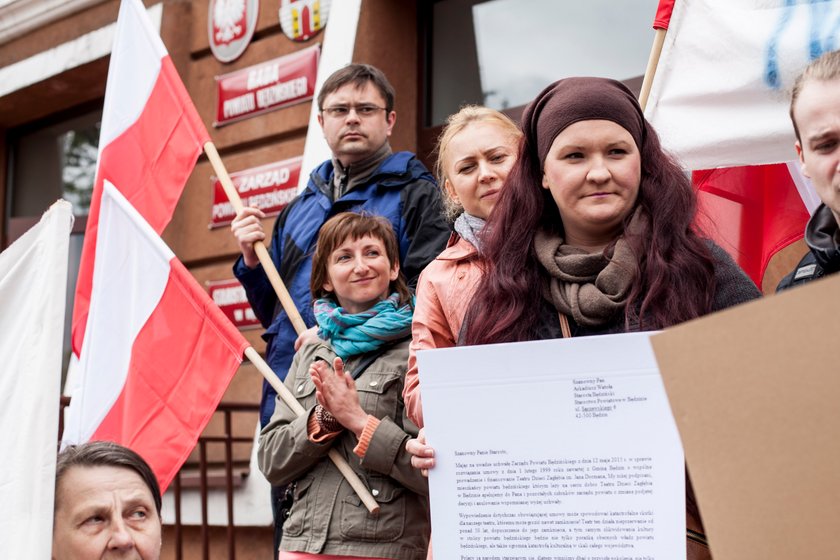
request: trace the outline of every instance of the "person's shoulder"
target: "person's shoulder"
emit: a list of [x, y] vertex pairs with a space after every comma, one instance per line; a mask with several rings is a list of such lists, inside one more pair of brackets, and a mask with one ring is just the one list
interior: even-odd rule
[[823, 276], [824, 272], [817, 262], [816, 258], [811, 251], [808, 251], [799, 262], [793, 270], [784, 277], [779, 283], [776, 289], [777, 293], [814, 280]]
[[431, 173], [427, 168], [417, 157], [413, 152], [405, 151], [400, 151], [389, 155], [382, 163], [379, 167], [377, 175], [389, 175], [395, 178], [399, 178], [400, 182], [414, 182], [421, 181], [429, 183], [434, 186], [435, 184], [434, 178]]
[[735, 260], [732, 255], [712, 240], [706, 239], [705, 241], [710, 250], [716, 272], [718, 276], [730, 274], [743, 279], [755, 286], [740, 266]]
[[711, 239], [703, 239], [710, 251], [715, 264], [735, 264], [734, 260], [728, 252]]
[[332, 159], [327, 159], [319, 164], [311, 171], [310, 176], [310, 181], [317, 179], [328, 180], [332, 175], [334, 171], [334, 165]]
[[306, 197], [313, 195], [322, 194], [326, 191], [330, 190], [329, 186], [334, 173], [334, 165], [332, 159], [327, 159], [318, 165], [310, 171], [305, 188], [298, 194], [297, 198]]
[[717, 285], [713, 310], [717, 311], [756, 299], [761, 297], [761, 292], [756, 284], [735, 261], [729, 253], [711, 240], [705, 240], [712, 256], [714, 264], [715, 277]]
[[[478, 251], [474, 245], [456, 233], [452, 233], [446, 247], [429, 266], [437, 262], [445, 261], [447, 262], [464, 260], [474, 257], [478, 255]], [[436, 266], [444, 266], [444, 263], [442, 263]]]
[[318, 360], [322, 360], [328, 362], [331, 366], [336, 354], [334, 350], [328, 341], [320, 339], [308, 342], [302, 345], [296, 353], [296, 357], [300, 364], [311, 364]]
[[380, 355], [376, 361], [379, 365], [392, 370], [404, 372], [407, 370], [407, 366], [411, 337], [407, 336], [395, 342], [391, 343], [385, 351]]

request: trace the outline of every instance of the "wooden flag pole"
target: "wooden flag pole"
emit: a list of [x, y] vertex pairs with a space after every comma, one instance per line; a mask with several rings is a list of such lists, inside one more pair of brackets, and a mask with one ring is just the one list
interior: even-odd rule
[[[254, 249], [265, 272], [291, 322], [299, 335], [307, 329], [263, 242], [258, 240], [254, 245]], [[253, 347], [248, 347], [245, 351], [246, 356], [257, 368], [266, 380], [275, 390], [286, 405], [298, 416], [307, 413], [294, 396]], [[330, 449], [329, 457], [371, 513], [378, 514], [380, 507], [362, 481], [345, 460], [335, 449]], [[208, 141], [204, 146], [204, 150], [216, 174], [219, 178], [224, 190], [236, 213], [242, 210], [243, 204], [213, 143]]]
[[[282, 306], [290, 320], [298, 335], [302, 334], [307, 328], [280, 276], [263, 241], [255, 241], [253, 247], [264, 270]], [[221, 159], [215, 146], [212, 142], [207, 142], [204, 146], [204, 150], [216, 174], [219, 178], [225, 192], [237, 215], [244, 208], [243, 204]]]
[[[256, 350], [252, 346], [245, 349], [245, 355], [257, 368], [264, 377], [272, 386], [283, 401], [294, 413], [300, 416], [307, 413], [288, 388], [283, 384]], [[375, 515], [379, 512], [380, 507], [368, 489], [342, 456], [334, 448], [329, 451], [329, 457], [371, 513]]]
[[649, 96], [651, 88], [663, 47], [667, 29], [662, 29], [656, 28], [655, 35], [643, 81], [639, 97], [639, 103], [643, 111], [645, 110]]

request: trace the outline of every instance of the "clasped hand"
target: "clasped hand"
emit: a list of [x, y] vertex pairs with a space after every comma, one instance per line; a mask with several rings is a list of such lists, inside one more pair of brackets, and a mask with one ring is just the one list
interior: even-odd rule
[[353, 378], [345, 371], [343, 362], [341, 358], [335, 357], [332, 369], [326, 362], [319, 360], [311, 365], [309, 371], [310, 376], [316, 388], [316, 398], [319, 404], [332, 414], [340, 424], [360, 437], [367, 422], [367, 415], [361, 406]]

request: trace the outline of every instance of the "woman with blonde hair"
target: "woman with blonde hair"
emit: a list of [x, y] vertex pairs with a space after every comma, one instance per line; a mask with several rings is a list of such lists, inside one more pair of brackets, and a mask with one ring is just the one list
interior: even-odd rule
[[421, 350], [456, 346], [465, 313], [482, 272], [480, 255], [482, 231], [516, 158], [521, 132], [507, 116], [495, 110], [481, 106], [469, 105], [449, 117], [439, 139], [437, 151], [436, 175], [444, 196], [445, 211], [455, 228], [446, 248], [421, 274], [417, 287], [417, 301], [412, 327], [412, 338], [404, 396], [409, 417], [419, 426], [423, 426], [416, 353]]

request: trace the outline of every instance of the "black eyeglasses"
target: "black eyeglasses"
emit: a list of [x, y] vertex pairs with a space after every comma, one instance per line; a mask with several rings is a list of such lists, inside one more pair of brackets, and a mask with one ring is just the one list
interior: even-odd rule
[[352, 109], [361, 118], [368, 118], [373, 116], [380, 111], [385, 111], [386, 108], [368, 104], [352, 106], [340, 105], [323, 108], [322, 113], [326, 114], [328, 117], [337, 119], [344, 118], [349, 114]]

